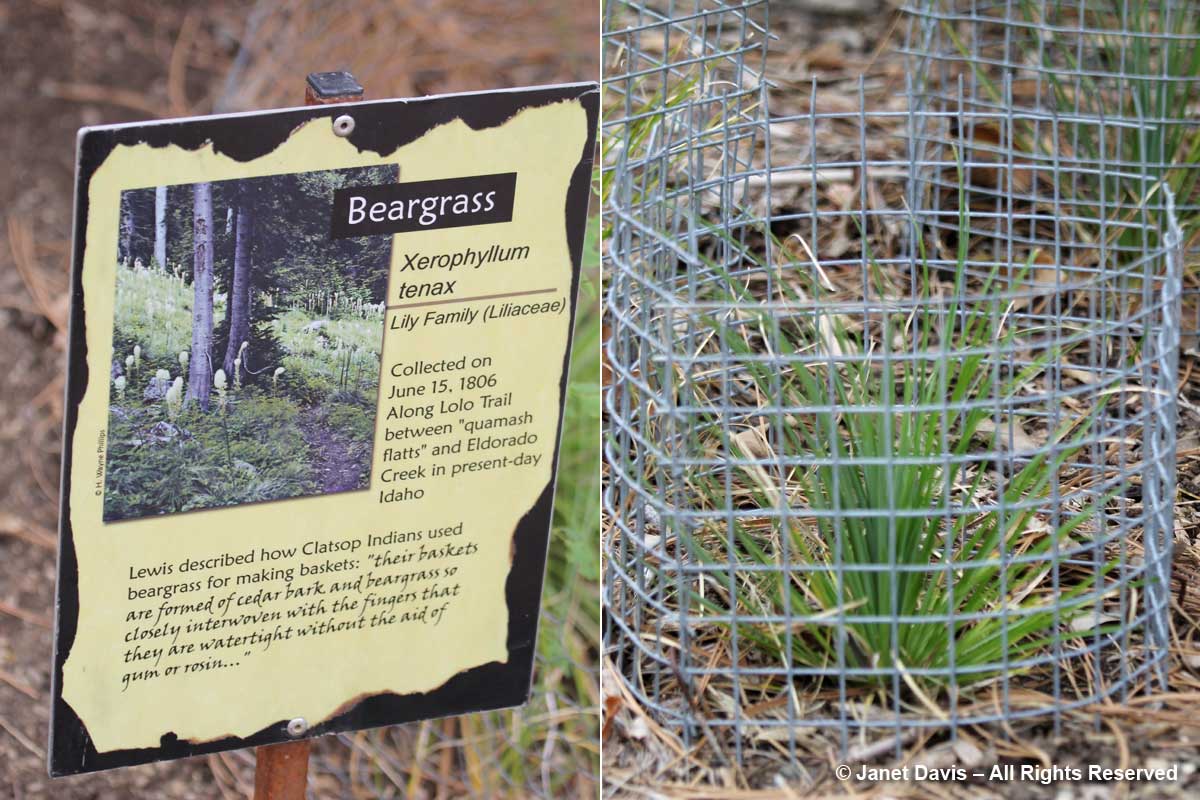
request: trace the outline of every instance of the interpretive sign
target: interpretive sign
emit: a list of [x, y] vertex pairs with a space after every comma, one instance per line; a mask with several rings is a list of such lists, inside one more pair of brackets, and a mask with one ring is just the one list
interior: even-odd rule
[[85, 129], [80, 133], [61, 516], [51, 773], [63, 775], [523, 703], [529, 691], [598, 109], [598, 87], [579, 84], [404, 100], [389, 100]]

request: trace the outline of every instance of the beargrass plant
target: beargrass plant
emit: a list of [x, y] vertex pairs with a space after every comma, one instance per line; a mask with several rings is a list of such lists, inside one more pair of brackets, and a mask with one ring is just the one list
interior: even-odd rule
[[[1032, 341], [1039, 331], [1013, 325], [997, 265], [973, 286], [968, 274], [969, 225], [965, 194], [960, 188], [959, 242], [949, 298], [935, 295], [936, 269], [922, 250], [915, 268], [918, 290], [901, 302], [876, 261], [868, 255], [880, 299], [842, 306], [819, 299], [820, 283], [812, 280], [809, 291], [776, 281], [797, 313], [773, 324], [770, 310], [757, 311], [746, 287], [726, 277], [727, 301], [736, 304], [746, 330], [780, 330], [771, 340], [787, 369], [755, 358], [759, 345], [714, 323], [715, 336], [727, 345], [755, 394], [774, 407], [814, 409], [777, 426], [776, 453], [759, 453], [723, 440], [757, 506], [774, 514], [771, 530], [735, 517], [730, 535], [680, 534], [701, 563], [727, 565], [731, 554], [757, 569], [743, 571], [726, 606], [709, 590], [693, 591], [692, 603], [716, 615], [762, 618], [789, 614], [801, 626], [758, 621], [736, 622], [737, 635], [776, 662], [817, 669], [852, 668], [848, 680], [879, 683], [898, 671], [925, 685], [967, 685], [996, 675], [1002, 664], [1016, 662], [1054, 644], [1096, 632], [1076, 622], [1096, 601], [1092, 591], [1112, 564], [1077, 579], [1055, 596], [1042, 583], [1071, 555], [1103, 543], [1081, 543], [1110, 497], [1090, 497], [1074, 512], [1050, 496], [1067, 462], [1078, 456], [1098, 412], [1068, 420], [1047, 433], [1047, 443], [1018, 458], [1011, 455], [1011, 475], [991, 478], [986, 462], [1002, 449], [1003, 429], [987, 423], [1064, 352]], [[727, 503], [725, 482], [711, 475], [690, 476], [702, 502], [719, 509]], [[1035, 260], [1033, 252], [1024, 264], [1005, 272], [1007, 285], [1020, 287]], [[1001, 364], [999, 352], [1040, 349], [1021, 366]], [[786, 462], [786, 488], [754, 459]], [[867, 309], [879, 323], [873, 331], [855, 330], [851, 318]], [[1050, 530], [1050, 503], [1060, 503], [1057, 528]], [[758, 415], [765, 425], [780, 412]], [[993, 445], [980, 455], [980, 439]]]
[[[1145, 206], [1147, 200], [1167, 186], [1179, 201], [1178, 220], [1187, 240], [1200, 231], [1200, 203], [1194, 202], [1200, 183], [1200, 125], [1193, 122], [1200, 99], [1200, 16], [1175, 0], [1113, 0], [1069, 7], [1069, 12], [1079, 14], [1078, 27], [1062, 31], [1047, 23], [1045, 0], [1020, 0], [1016, 10], [1031, 27], [1014, 41], [1027, 62], [1038, 66], [1050, 89], [1045, 98], [1063, 118], [1085, 116], [1095, 120], [1145, 121], [1144, 126], [1071, 123], [1070, 150], [1079, 158], [1097, 165], [1114, 164], [1111, 170], [1082, 171], [1060, 187], [1068, 199], [1096, 205], [1097, 218], [1146, 213], [1165, 206], [1165, 200]], [[1002, 88], [979, 60], [973, 58], [967, 43], [948, 20], [942, 25], [957, 53], [968, 62], [981, 89], [993, 103], [1005, 102]], [[1059, 145], [1034, 136], [1034, 130], [1014, 131], [1014, 137], [1031, 151], [1046, 154]], [[1126, 227], [1120, 241], [1130, 253], [1141, 254], [1145, 231], [1143, 226]], [[1124, 74], [1125, 78], [1099, 77], [1099, 71]]]
[[[679, 125], [687, 109], [686, 124], [693, 128], [688, 135], [695, 139], [715, 137], [737, 125], [741, 116], [750, 113], [751, 108], [740, 108], [735, 99], [737, 86], [724, 80], [704, 61], [693, 62], [685, 41], [670, 47], [663, 63], [678, 64], [665, 77], [658, 69], [624, 81], [605, 82], [604, 119], [621, 119], [623, 128], [619, 133], [606, 132], [602, 139], [602, 165], [595, 168], [593, 187], [598, 187], [601, 207], [607, 208], [614, 188], [612, 168], [619, 162], [635, 164], [652, 152], [656, 153], [657, 166], [628, 187], [632, 196], [622, 201], [635, 207], [665, 190], [665, 176], [687, 172], [691, 167], [687, 148], [671, 148], [662, 153], [662, 143], [672, 138], [671, 126]], [[622, 49], [607, 58], [615, 63], [628, 56]], [[729, 96], [722, 98], [719, 91], [728, 92]]]
[[[685, 106], [697, 96], [705, 81], [703, 73], [699, 70], [669, 87], [653, 84], [657, 76], [643, 76], [628, 82], [625, 91], [634, 99], [634, 110], [626, 123], [626, 131], [620, 136], [604, 136], [602, 142], [602, 163], [611, 165], [622, 159], [633, 163], [644, 157], [657, 137], [662, 135], [661, 128], [671, 113]], [[598, 170], [598, 183], [602, 201], [607, 202], [611, 192], [611, 173]], [[613, 112], [619, 116], [625, 114], [616, 106], [627, 98], [615, 94], [610, 101]], [[659, 186], [639, 187], [639, 195], [651, 195]], [[672, 165], [681, 165], [684, 154], [672, 156]], [[720, 120], [714, 118], [707, 121], [707, 129], [712, 130]], [[672, 50], [672, 58], [677, 57], [679, 48]]]

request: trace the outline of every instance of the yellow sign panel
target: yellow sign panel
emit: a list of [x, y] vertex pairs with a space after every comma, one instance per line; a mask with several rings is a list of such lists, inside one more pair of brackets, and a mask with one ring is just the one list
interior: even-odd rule
[[[528, 692], [597, 109], [595, 86], [579, 85], [94, 129], [82, 133], [68, 413], [52, 772], [66, 774], [341, 730], [521, 703]], [[332, 124], [342, 114], [355, 118], [349, 137]]]

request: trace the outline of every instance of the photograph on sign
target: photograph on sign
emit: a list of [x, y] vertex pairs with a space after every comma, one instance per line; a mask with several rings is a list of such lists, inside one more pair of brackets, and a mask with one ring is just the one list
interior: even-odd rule
[[[337, 239], [329, 237], [331, 199], [342, 187], [396, 182], [395, 167], [292, 174], [122, 191], [119, 212], [112, 374], [106, 453], [104, 520], [108, 522], [192, 510], [368, 488], [392, 240], [384, 235]], [[197, 245], [212, 257], [197, 270], [193, 256]], [[200, 229], [209, 233], [207, 242], [194, 239]]]
[[79, 141], [50, 762], [52, 775], [64, 775], [520, 704], [529, 697], [597, 125], [598, 87], [586, 83], [403, 100], [387, 100], [84, 129]]

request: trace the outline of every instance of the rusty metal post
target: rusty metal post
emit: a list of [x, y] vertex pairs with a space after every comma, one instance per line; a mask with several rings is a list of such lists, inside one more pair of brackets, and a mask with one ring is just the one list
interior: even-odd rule
[[364, 90], [351, 73], [343, 72], [330, 72], [310, 73], [306, 78], [305, 105], [322, 105], [358, 101], [363, 99]]
[[[299, 741], [256, 747], [256, 766], [254, 800], [305, 800], [308, 766], [312, 741], [306, 739]], [[322, 105], [357, 101], [363, 98], [363, 89], [350, 72], [309, 73], [306, 80], [305, 105]]]
[[261, 746], [256, 749], [256, 766], [254, 800], [302, 800], [305, 796], [311, 742], [308, 740], [273, 745]]

